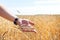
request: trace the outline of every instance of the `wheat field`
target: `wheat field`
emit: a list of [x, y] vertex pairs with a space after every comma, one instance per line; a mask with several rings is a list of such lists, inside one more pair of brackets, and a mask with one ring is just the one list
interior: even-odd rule
[[20, 28], [20, 26], [16, 25], [18, 26], [15, 25], [11, 22], [1, 17], [0, 18], [0, 40], [60, 40], [60, 15], [36, 15], [32, 16], [32, 15], [27, 16], [29, 15], [21, 16], [21, 15], [17, 17], [24, 19], [22, 18], [24, 18], [28, 19], [34, 22], [35, 25], [34, 26], [35, 30], [36, 28], [37, 33], [29, 32], [22, 32]]

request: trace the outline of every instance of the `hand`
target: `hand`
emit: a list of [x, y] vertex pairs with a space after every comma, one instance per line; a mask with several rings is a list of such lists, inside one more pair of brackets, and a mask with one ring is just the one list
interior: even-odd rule
[[34, 28], [32, 26], [35, 24], [33, 22], [26, 19], [19, 19], [17, 23], [20, 27], [21, 25], [21, 28], [23, 32], [35, 32]]

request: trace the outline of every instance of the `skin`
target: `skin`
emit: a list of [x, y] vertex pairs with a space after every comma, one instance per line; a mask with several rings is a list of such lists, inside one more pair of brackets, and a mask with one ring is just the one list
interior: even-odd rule
[[[15, 15], [11, 14], [11, 12], [9, 12], [7, 8], [2, 5], [0, 5], [0, 16], [12, 22], [14, 22], [15, 18], [18, 18], [17, 25], [21, 26], [21, 25], [25, 24], [23, 25], [28, 27], [29, 23], [30, 25], [34, 25], [34, 23], [28, 20], [20, 19]], [[22, 30], [24, 30], [23, 28]]]

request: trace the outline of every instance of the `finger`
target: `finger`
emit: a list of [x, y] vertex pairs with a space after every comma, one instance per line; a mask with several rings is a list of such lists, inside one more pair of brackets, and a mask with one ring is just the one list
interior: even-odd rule
[[28, 29], [26, 28], [21, 28], [23, 32], [35, 32], [36, 34], [36, 30], [33, 28]]
[[37, 32], [34, 30], [30, 30], [24, 29], [21, 31], [26, 32]]
[[34, 25], [34, 23], [30, 21], [29, 20], [29, 24]]

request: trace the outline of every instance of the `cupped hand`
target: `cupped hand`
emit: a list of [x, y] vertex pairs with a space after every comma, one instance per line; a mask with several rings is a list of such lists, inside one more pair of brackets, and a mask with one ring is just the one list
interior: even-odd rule
[[22, 31], [25, 32], [35, 32], [35, 30], [33, 26], [35, 24], [33, 22], [27, 19], [19, 19], [17, 23], [20, 27], [21, 26]]

